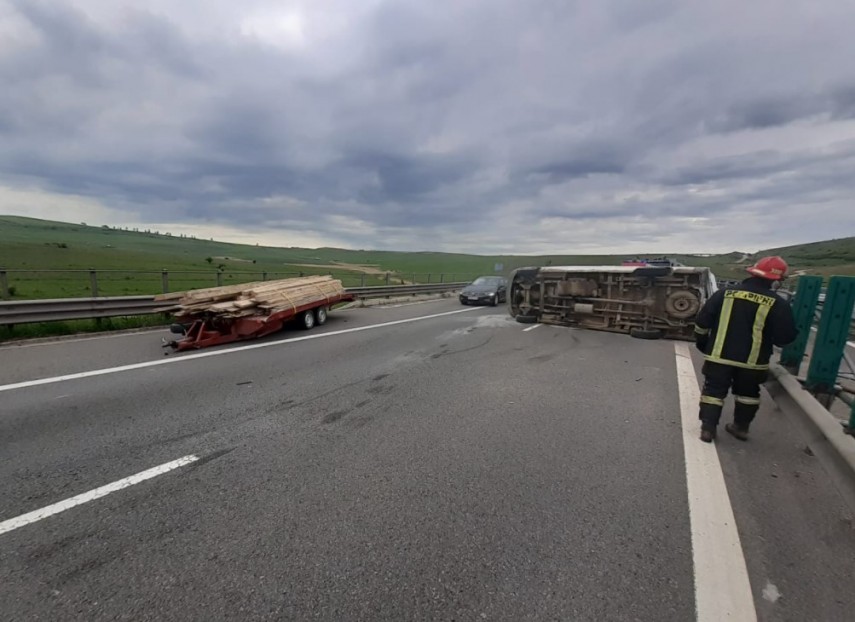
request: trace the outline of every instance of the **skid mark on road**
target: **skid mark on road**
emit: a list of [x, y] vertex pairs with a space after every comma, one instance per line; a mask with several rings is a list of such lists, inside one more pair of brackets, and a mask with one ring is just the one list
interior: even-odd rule
[[675, 349], [688, 494], [693, 556], [697, 621], [702, 622], [724, 620], [736, 622], [756, 622], [756, 613], [743, 551], [715, 445], [701, 442], [699, 436], [698, 407], [700, 396], [698, 381], [688, 344], [676, 343]]
[[448, 356], [452, 356], [469, 352], [482, 348], [490, 343], [493, 339], [493, 335], [490, 335], [485, 341], [470, 347], [457, 350], [450, 350], [444, 349], [440, 352], [432, 354], [430, 358], [436, 360]]

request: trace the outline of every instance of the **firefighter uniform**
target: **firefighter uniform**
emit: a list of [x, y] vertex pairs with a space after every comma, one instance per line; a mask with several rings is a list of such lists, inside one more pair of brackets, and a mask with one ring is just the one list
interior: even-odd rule
[[[744, 441], [760, 404], [760, 385], [766, 380], [773, 346], [782, 346], [790, 343], [798, 336], [790, 305], [772, 290], [772, 280], [752, 275], [740, 285], [717, 291], [707, 302], [697, 315], [695, 331], [697, 347], [706, 355], [703, 370], [705, 381], [701, 398], [699, 417], [702, 423], [702, 430], [710, 431], [713, 438], [720, 419], [725, 399], [731, 388], [735, 399], [734, 423], [736, 430], [729, 426], [728, 431]], [[705, 438], [702, 431], [702, 439], [710, 441], [710, 434]]]

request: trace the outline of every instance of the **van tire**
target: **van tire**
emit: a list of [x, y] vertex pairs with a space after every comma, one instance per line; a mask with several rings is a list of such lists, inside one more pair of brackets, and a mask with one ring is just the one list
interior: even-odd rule
[[660, 329], [644, 329], [635, 327], [630, 330], [630, 336], [637, 339], [654, 340], [661, 339], [664, 335]]

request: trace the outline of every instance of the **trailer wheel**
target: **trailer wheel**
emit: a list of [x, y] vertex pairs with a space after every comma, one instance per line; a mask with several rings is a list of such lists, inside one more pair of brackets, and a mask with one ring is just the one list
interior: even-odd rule
[[323, 325], [326, 323], [328, 316], [328, 312], [326, 307], [319, 307], [315, 310], [316, 320], [316, 324], [319, 326]]
[[630, 330], [630, 335], [635, 338], [639, 339], [652, 340], [656, 340], [661, 339], [664, 335], [662, 331], [658, 329], [646, 329], [635, 327]]
[[302, 320], [301, 325], [304, 330], [308, 330], [312, 329], [315, 325], [315, 313], [311, 310], [307, 310], [302, 315]]
[[518, 323], [529, 324], [533, 324], [537, 322], [537, 317], [529, 315], [518, 315], [514, 317]]

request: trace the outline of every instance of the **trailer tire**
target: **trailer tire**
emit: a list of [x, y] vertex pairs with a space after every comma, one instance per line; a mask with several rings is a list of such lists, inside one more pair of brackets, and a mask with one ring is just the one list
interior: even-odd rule
[[518, 323], [527, 324], [533, 324], [537, 322], [537, 317], [529, 315], [518, 315], [514, 317]]
[[654, 340], [660, 339], [664, 336], [663, 331], [656, 329], [646, 329], [635, 327], [630, 330], [630, 336], [637, 339]]
[[327, 307], [323, 306], [319, 307], [315, 310], [315, 315], [316, 325], [320, 326], [325, 324], [328, 318], [328, 312]]
[[315, 325], [315, 313], [311, 310], [303, 312], [301, 319], [301, 327], [305, 330], [311, 330]]

